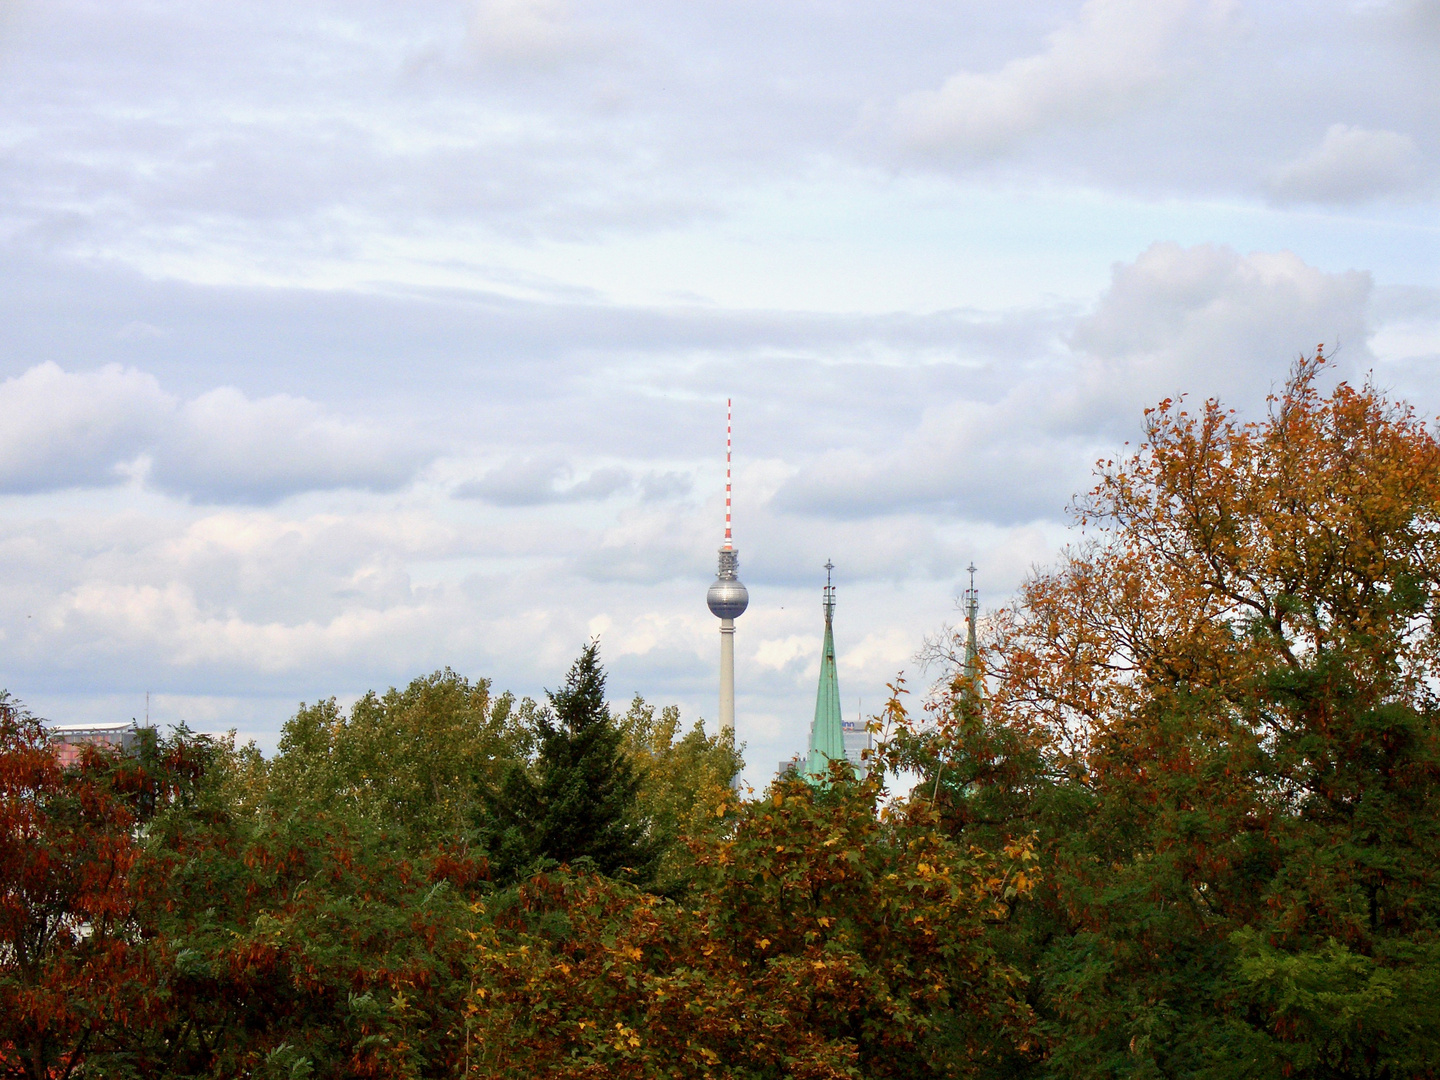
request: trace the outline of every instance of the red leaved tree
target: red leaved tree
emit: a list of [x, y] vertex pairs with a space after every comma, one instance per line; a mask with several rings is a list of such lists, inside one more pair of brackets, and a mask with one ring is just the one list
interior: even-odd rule
[[134, 919], [135, 901], [128, 882], [137, 854], [134, 810], [115, 789], [114, 758], [89, 747], [76, 766], [63, 769], [52, 752], [41, 723], [0, 694], [0, 1076], [62, 1080], [82, 1064], [88, 1053], [109, 1041], [110, 1034], [142, 1020], [154, 1001], [146, 990], [154, 981]]

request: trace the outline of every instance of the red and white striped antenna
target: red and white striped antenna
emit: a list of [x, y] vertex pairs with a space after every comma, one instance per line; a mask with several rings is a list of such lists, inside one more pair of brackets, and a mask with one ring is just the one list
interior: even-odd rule
[[727, 398], [726, 458], [725, 513], [725, 525], [724, 546], [729, 550], [732, 546], [731, 501], [731, 476], [732, 400]]

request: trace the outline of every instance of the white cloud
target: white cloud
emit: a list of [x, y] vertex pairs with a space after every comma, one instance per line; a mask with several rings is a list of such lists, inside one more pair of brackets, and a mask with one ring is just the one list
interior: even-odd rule
[[568, 463], [556, 457], [513, 458], [488, 471], [478, 479], [462, 483], [453, 492], [457, 498], [478, 499], [499, 507], [522, 507], [564, 502], [597, 501], [631, 490], [635, 481], [627, 469], [612, 466], [596, 468], [584, 477], [576, 477]]
[[407, 482], [431, 455], [418, 441], [406, 441], [395, 433], [334, 417], [314, 402], [281, 394], [255, 400], [230, 387], [217, 388], [184, 403], [162, 390], [154, 376], [112, 364], [92, 372], [69, 372], [47, 361], [0, 383], [0, 413], [8, 418], [0, 433], [0, 492], [33, 492], [113, 485], [139, 474], [171, 494], [218, 502], [264, 502], [305, 491], [344, 488], [388, 489]]
[[1115, 265], [1111, 283], [1094, 310], [1070, 335], [1070, 345], [1087, 359], [1065, 390], [1056, 394], [1050, 421], [1063, 429], [1112, 432], [1133, 424], [1139, 409], [1169, 395], [1218, 396], [1241, 408], [1261, 408], [1265, 394], [1283, 379], [1291, 362], [1322, 344], [1349, 369], [1363, 369], [1369, 359], [1367, 310], [1374, 285], [1370, 274], [1357, 271], [1328, 272], [1308, 264], [1291, 252], [1241, 254], [1226, 246], [1206, 244], [1188, 247], [1171, 242], [1153, 244], [1132, 263]]
[[1068, 336], [1069, 354], [1025, 378], [1017, 379], [994, 401], [955, 398], [926, 406], [919, 422], [883, 454], [840, 449], [818, 456], [795, 474], [776, 495], [777, 508], [792, 512], [857, 517], [939, 511], [972, 520], [1012, 523], [1061, 518], [1069, 496], [1082, 488], [1096, 456], [1139, 428], [1142, 410], [1168, 395], [1216, 396], [1254, 415], [1297, 357], [1323, 342], [1347, 369], [1363, 368], [1369, 358], [1367, 313], [1373, 281], [1365, 272], [1324, 272], [1288, 252], [1241, 254], [1224, 246], [1159, 243], [1114, 270], [1110, 287]]
[[252, 401], [236, 389], [222, 386], [183, 404], [172, 428], [161, 436], [150, 476], [166, 490], [203, 499], [265, 502], [301, 491], [343, 488], [394, 489], [409, 480], [428, 455], [421, 446], [408, 445], [392, 431], [338, 419], [313, 402], [281, 394]]
[[477, 0], [471, 19], [471, 39], [478, 52], [486, 58], [519, 63], [548, 63], [568, 55], [584, 44], [586, 38], [575, 25], [568, 4], [563, 0]]
[[1328, 204], [1350, 204], [1413, 190], [1420, 176], [1420, 160], [1414, 140], [1408, 135], [1386, 130], [1371, 130], [1339, 124], [1329, 126], [1319, 145], [1309, 153], [1275, 170], [1270, 177], [1269, 190], [1275, 200], [1282, 203], [1305, 202]]
[[912, 93], [899, 100], [894, 123], [901, 141], [914, 148], [984, 156], [1002, 152], [1024, 138], [1055, 125], [1102, 123], [1151, 98], [1174, 71], [1173, 45], [1192, 21], [1192, 0], [1086, 0], [1077, 18], [1050, 34], [1041, 52], [1009, 61], [995, 73], [963, 71], [948, 78], [938, 90]]
[[767, 638], [760, 641], [753, 650], [754, 661], [761, 666], [777, 671], [783, 671], [797, 662], [807, 663], [810, 657], [819, 653], [820, 641], [812, 635], [800, 635], [792, 634], [782, 638]]
[[599, 466], [582, 476], [562, 457], [542, 456], [512, 458], [488, 471], [479, 478], [463, 482], [454, 489], [453, 496], [463, 499], [477, 499], [498, 507], [524, 507], [560, 503], [600, 501], [637, 492], [646, 503], [667, 501], [687, 495], [691, 488], [691, 478], [682, 472], [653, 470], [638, 474], [621, 466]]
[[117, 483], [125, 478], [119, 467], [139, 454], [154, 438], [176, 406], [175, 398], [163, 392], [153, 376], [112, 364], [93, 372], [70, 373], [47, 361], [0, 383], [0, 490], [11, 492], [41, 491], [74, 486], [99, 486]]

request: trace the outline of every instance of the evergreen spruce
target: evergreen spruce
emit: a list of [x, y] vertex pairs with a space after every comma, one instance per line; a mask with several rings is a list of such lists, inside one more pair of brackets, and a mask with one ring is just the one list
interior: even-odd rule
[[498, 787], [486, 799], [488, 813], [481, 834], [500, 879], [514, 879], [539, 860], [572, 864], [586, 860], [602, 873], [645, 885], [651, 880], [660, 851], [637, 802], [641, 780], [622, 748], [623, 737], [605, 702], [605, 674], [599, 662], [597, 642], [590, 642], [572, 666], [560, 691], [546, 693], [550, 703], [536, 718], [539, 753], [533, 765], [511, 764]]

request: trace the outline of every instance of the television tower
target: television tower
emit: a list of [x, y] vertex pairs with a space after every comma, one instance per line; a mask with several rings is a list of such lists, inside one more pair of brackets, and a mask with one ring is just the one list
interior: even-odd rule
[[717, 579], [708, 589], [707, 603], [712, 613], [721, 620], [720, 711], [720, 727], [722, 732], [734, 733], [734, 620], [745, 611], [748, 605], [748, 592], [737, 576], [738, 553], [732, 546], [731, 513], [731, 400], [727, 399], [725, 514], [724, 542], [719, 551]]

